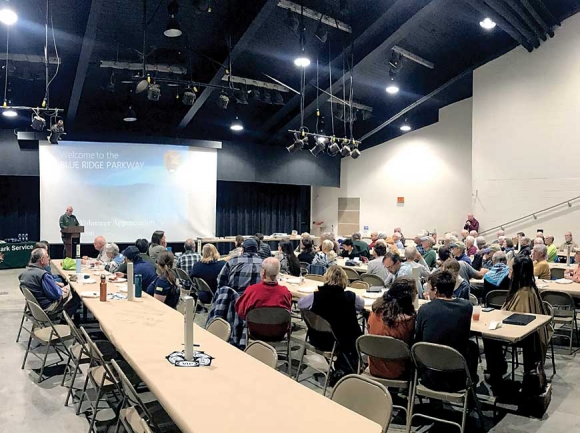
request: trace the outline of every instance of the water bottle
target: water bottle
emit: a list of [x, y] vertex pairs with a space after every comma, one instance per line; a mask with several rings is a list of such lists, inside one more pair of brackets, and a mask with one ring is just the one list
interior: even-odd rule
[[140, 274], [135, 274], [134, 277], [134, 283], [135, 297], [138, 298], [142, 297], [142, 275]]
[[107, 298], [107, 285], [105, 273], [101, 275], [100, 284], [100, 292], [99, 297], [101, 302], [106, 302]]
[[76, 272], [77, 274], [81, 273], [81, 260], [82, 259], [78, 258], [76, 260]]

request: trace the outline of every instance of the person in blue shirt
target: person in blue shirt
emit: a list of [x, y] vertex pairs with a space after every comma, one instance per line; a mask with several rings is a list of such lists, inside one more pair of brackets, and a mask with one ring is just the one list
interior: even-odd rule
[[148, 286], [146, 291], [149, 295], [153, 296], [158, 300], [175, 309], [178, 303], [180, 294], [176, 278], [173, 272], [174, 256], [170, 251], [161, 251], [157, 257], [158, 277]]
[[472, 265], [472, 261], [471, 261], [470, 257], [465, 254], [466, 247], [464, 243], [460, 241], [454, 241], [454, 242], [450, 244], [451, 251], [454, 258], [458, 261], [464, 261], [470, 265]]
[[[134, 264], [134, 275], [140, 274], [142, 277], [142, 287], [146, 289], [157, 279], [157, 275], [155, 267], [151, 262], [144, 260], [137, 246], [130, 246], [124, 250], [122, 254], [126, 258], [126, 263], [131, 262]], [[126, 274], [122, 272], [117, 272], [114, 274], [120, 277], [125, 277]]]

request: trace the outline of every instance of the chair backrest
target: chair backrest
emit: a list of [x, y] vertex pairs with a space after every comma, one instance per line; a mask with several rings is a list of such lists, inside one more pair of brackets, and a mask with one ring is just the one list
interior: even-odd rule
[[354, 281], [349, 284], [349, 287], [353, 289], [357, 289], [368, 290], [370, 287], [369, 283], [362, 281]]
[[305, 322], [308, 328], [320, 333], [328, 333], [334, 335], [330, 324], [324, 319], [320, 316], [313, 312], [309, 310], [302, 310], [302, 315]]
[[554, 317], [573, 317], [575, 314], [575, 303], [573, 297], [569, 294], [564, 292], [558, 291], [549, 290], [541, 292], [541, 296], [542, 300], [550, 304], [552, 308], [554, 313]]
[[269, 366], [273, 368], [276, 368], [278, 358], [277, 354], [276, 349], [269, 345], [261, 341], [253, 341], [246, 347], [245, 352], [249, 355]]
[[359, 273], [355, 270], [351, 268], [344, 266], [346, 267], [342, 267], [342, 268], [345, 272], [349, 280], [349, 281], [353, 281], [361, 279]]
[[214, 293], [209, 286], [206, 281], [201, 278], [195, 278], [195, 285], [199, 291], [202, 291], [210, 293], [213, 298], [214, 294]]
[[114, 374], [111, 370], [109, 364], [105, 360], [101, 352], [97, 346], [92, 340], [84, 328], [85, 327], [80, 328], [81, 333], [85, 340], [89, 350], [89, 354], [91, 361], [91, 365], [98, 366], [102, 366], [105, 372], [104, 379], [110, 380], [111, 382], [116, 383]]
[[507, 298], [508, 292], [507, 290], [491, 290], [486, 296], [486, 306], [491, 307], [497, 309], [501, 309]]
[[206, 330], [221, 339], [227, 342], [229, 341], [231, 334], [231, 325], [227, 321], [220, 317], [216, 317], [210, 322], [206, 328]]
[[310, 263], [304, 262], [299, 262], [301, 270], [302, 269], [308, 270], [308, 265], [309, 267]]
[[384, 287], [384, 281], [377, 275], [367, 273], [363, 273], [360, 277], [361, 280], [368, 283], [371, 287], [378, 287], [376, 286]]
[[555, 316], [555, 312], [553, 307], [550, 303], [546, 301], [542, 301], [543, 305], [544, 312], [551, 317], [551, 321], [549, 323], [550, 327], [554, 329], [554, 323], [553, 323]]
[[24, 296], [26, 301], [31, 302], [32, 302], [38, 305], [38, 302], [35, 297], [32, 293], [26, 286], [22, 285], [20, 285], [20, 289]]
[[364, 354], [376, 358], [387, 360], [400, 360], [411, 359], [411, 353], [409, 347], [404, 341], [389, 336], [373, 335], [368, 334], [357, 337], [356, 346], [360, 358]]
[[473, 306], [477, 306], [479, 305], [479, 301], [477, 297], [473, 294], [470, 293], [469, 295], [469, 299], [471, 303]]
[[48, 316], [36, 302], [31, 301], [27, 300], [28, 307], [31, 313], [34, 320], [38, 326], [45, 327], [50, 326], [54, 328], [53, 324]]
[[308, 274], [304, 277], [307, 279], [314, 280], [312, 281], [324, 282], [324, 278], [322, 275], [312, 274]]
[[386, 432], [390, 423], [393, 403], [391, 396], [385, 386], [381, 384], [363, 376], [351, 374], [343, 377], [335, 385], [330, 398], [337, 403], [375, 422], [381, 426], [383, 432]]
[[279, 341], [283, 339], [287, 333], [291, 332], [291, 313], [284, 308], [278, 307], [262, 307], [250, 310], [247, 314], [246, 321], [249, 337], [255, 339], [269, 341]]
[[465, 359], [458, 351], [448, 346], [438, 344], [423, 342], [418, 342], [413, 345], [411, 349], [411, 353], [413, 361], [417, 369], [425, 369], [437, 372], [465, 372], [470, 386], [471, 384], [471, 379]]
[[121, 388], [124, 396], [126, 398], [125, 402], [128, 402], [130, 406], [138, 407], [143, 410], [148, 420], [152, 419], [151, 413], [145, 405], [141, 398], [125, 374], [116, 361], [112, 358], [111, 364], [121, 384]]
[[326, 267], [322, 265], [310, 264], [307, 268], [308, 275], [309, 274], [316, 275], [320, 275], [320, 276], [324, 275], [326, 271]]
[[63, 311], [62, 314], [66, 322], [70, 329], [71, 333], [77, 342], [77, 343], [82, 345], [84, 350], [86, 348], [88, 353], [88, 349], [86, 346], [86, 341], [83, 336], [66, 311]]

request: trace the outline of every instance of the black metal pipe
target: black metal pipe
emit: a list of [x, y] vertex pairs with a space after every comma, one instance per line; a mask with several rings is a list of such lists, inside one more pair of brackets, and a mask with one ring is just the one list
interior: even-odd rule
[[518, 33], [519, 32], [531, 43], [534, 48], [538, 48], [540, 44], [539, 39], [529, 30], [522, 23], [519, 18], [514, 15], [504, 3], [499, 0], [484, 0], [488, 5], [499, 13], [504, 18], [517, 29]]
[[505, 0], [508, 4], [519, 16], [531, 30], [535, 33], [536, 37], [544, 41], [547, 41], [546, 33], [538, 24], [538, 23], [534, 21], [519, 3], [515, 0]]
[[524, 7], [528, 12], [536, 21], [540, 26], [545, 33], [551, 37], [555, 36], [552, 30], [547, 24], [544, 19], [540, 16], [536, 10], [530, 3], [528, 0], [520, 0], [520, 1]]
[[556, 25], [561, 26], [561, 24], [560, 20], [555, 17], [548, 8], [547, 8], [542, 0], [535, 0], [535, 4], [537, 5], [537, 9], [541, 12], [546, 16]]

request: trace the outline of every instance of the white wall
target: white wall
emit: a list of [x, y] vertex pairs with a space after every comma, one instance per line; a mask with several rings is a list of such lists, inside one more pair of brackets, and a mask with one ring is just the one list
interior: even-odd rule
[[[473, 209], [483, 228], [501, 224], [576, 196], [580, 195], [580, 14], [567, 19], [552, 38], [531, 54], [520, 47], [476, 70], [474, 74], [473, 105]], [[537, 220], [530, 218], [524, 223], [508, 227], [508, 235], [520, 230], [534, 234], [536, 228], [543, 228], [548, 232], [555, 234], [557, 243], [563, 242], [563, 232], [569, 229], [577, 232], [580, 240], [580, 201], [576, 201], [571, 208], [564, 206]]]
[[[338, 197], [361, 197], [361, 232], [365, 224], [371, 230], [384, 230], [391, 234], [394, 227], [400, 226], [407, 237], [412, 236], [422, 229], [437, 229], [438, 233], [461, 229], [471, 206], [471, 98], [448, 106], [440, 110], [438, 123], [410, 133], [364, 151], [358, 159], [342, 159], [341, 188], [312, 187], [312, 221], [324, 221], [329, 232], [332, 225], [337, 232]], [[397, 205], [398, 196], [405, 197], [405, 204]]]

